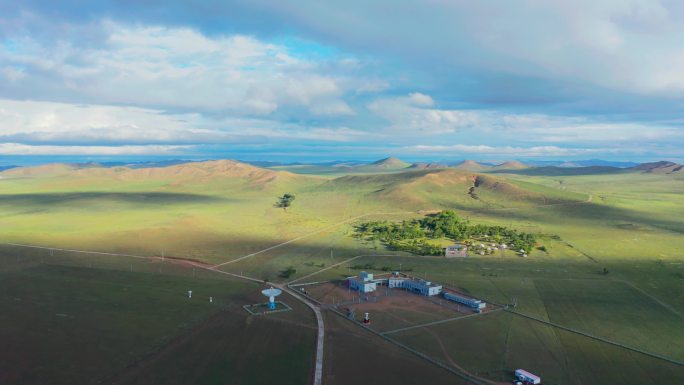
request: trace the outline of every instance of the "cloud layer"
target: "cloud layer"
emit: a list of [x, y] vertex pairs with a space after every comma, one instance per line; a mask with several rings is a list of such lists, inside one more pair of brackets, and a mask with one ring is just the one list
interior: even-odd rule
[[434, 154], [459, 158], [461, 153], [504, 158], [588, 156], [629, 159], [683, 158], [682, 103], [684, 99], [684, 6], [675, 2], [651, 0], [552, 2], [497, 2], [443, 1], [365, 2], [350, 0], [343, 9], [333, 3], [304, 0], [281, 2], [262, 0], [251, 2], [209, 1], [202, 8], [181, 2], [166, 4], [162, 12], [152, 1], [126, 4], [63, 2], [59, 6], [44, 2], [0, 3], [0, 154], [203, 154], [231, 157], [250, 153], [265, 158], [275, 154], [295, 160], [307, 151], [322, 159], [338, 158], [361, 159], [389, 154], [428, 158]]

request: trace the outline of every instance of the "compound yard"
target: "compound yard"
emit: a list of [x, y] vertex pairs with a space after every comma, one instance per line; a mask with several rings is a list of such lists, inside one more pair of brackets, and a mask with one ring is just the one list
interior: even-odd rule
[[[452, 320], [467, 316], [472, 316], [476, 314], [468, 307], [444, 300], [441, 296], [429, 297], [414, 294], [402, 289], [396, 288], [378, 287], [377, 291], [360, 295], [358, 292], [352, 291], [341, 281], [294, 287], [300, 290], [305, 290], [307, 295], [322, 304], [324, 308], [329, 307], [334, 308], [358, 322], [363, 321], [364, 313], [368, 312], [372, 321], [368, 327], [377, 332], [383, 333], [428, 323]], [[489, 304], [482, 314], [496, 310], [501, 307]]]

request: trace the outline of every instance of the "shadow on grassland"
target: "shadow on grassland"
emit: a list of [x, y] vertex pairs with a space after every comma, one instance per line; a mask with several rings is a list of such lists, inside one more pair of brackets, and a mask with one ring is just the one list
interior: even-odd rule
[[[649, 226], [657, 229], [662, 230], [680, 233], [684, 233], [684, 221], [678, 221], [674, 219], [667, 218], [665, 214], [653, 213], [648, 213], [590, 202], [579, 202], [576, 204], [538, 206], [533, 209], [523, 210], [495, 211], [489, 211], [502, 217], [533, 221], [544, 223], [543, 219], [539, 218], [545, 216], [537, 211], [544, 210], [549, 210], [565, 221], [572, 221], [576, 220], [593, 222], [601, 225], [608, 226], [612, 225], [622, 228], [628, 228], [633, 224], [637, 224]], [[486, 209], [478, 210], [483, 213], [488, 213]]]
[[196, 203], [207, 203], [229, 201], [224, 198], [205, 195], [184, 193], [148, 192], [76, 192], [72, 193], [50, 193], [16, 194], [0, 195], [0, 205], [4, 205], [16, 207], [27, 206], [49, 206], [65, 204], [71, 205], [96, 201], [105, 201], [121, 203], [154, 204], [164, 205], [169, 204]]
[[563, 168], [565, 167], [555, 167], [550, 166], [546, 167], [539, 167], [517, 170], [496, 170], [488, 171], [485, 173], [496, 174], [510, 174], [534, 176], [568, 176], [591, 175], [618, 174], [628, 173], [633, 171], [615, 167], [605, 166], [573, 167]]

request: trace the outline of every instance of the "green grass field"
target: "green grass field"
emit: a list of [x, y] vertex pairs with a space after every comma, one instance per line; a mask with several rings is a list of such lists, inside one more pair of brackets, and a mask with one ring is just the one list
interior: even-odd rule
[[[684, 361], [684, 236], [684, 181], [667, 175], [615, 174], [554, 176], [494, 174], [475, 188], [477, 200], [468, 193], [474, 185], [473, 173], [455, 170], [424, 170], [377, 175], [366, 173], [334, 179], [332, 175], [282, 178], [263, 183], [235, 177], [177, 181], [173, 176], [125, 180], [68, 174], [0, 179], [0, 241], [77, 249], [194, 259], [211, 265], [230, 261], [305, 235], [312, 235], [221, 267], [225, 271], [278, 282], [336, 279], [359, 273], [350, 266], [367, 264], [401, 269], [497, 303], [517, 303], [517, 311], [676, 360]], [[45, 378], [54, 378], [56, 383], [70, 383], [120, 377], [132, 383], [215, 383], [230, 373], [237, 373], [235, 383], [268, 383], [269, 377], [246, 379], [253, 361], [231, 353], [236, 350], [251, 351], [259, 333], [296, 353], [292, 357], [274, 351], [275, 358], [294, 370], [282, 375], [292, 383], [305, 382], [311, 366], [298, 364], [313, 352], [312, 314], [301, 305], [277, 322], [287, 335], [270, 334], [271, 326], [259, 321], [247, 327], [243, 304], [261, 302], [256, 285], [227, 280], [220, 274], [173, 262], [127, 259], [2, 246], [0, 250], [4, 340], [12, 347], [0, 364], [4, 383], [40, 383]], [[537, 362], [540, 374], [557, 384], [622, 383], [676, 383], [684, 377], [678, 366], [503, 313], [433, 328], [432, 332], [413, 330], [401, 338], [450, 364], [435, 338], [440, 336], [454, 362], [495, 380], [506, 380], [512, 368]], [[534, 250], [527, 259], [508, 253], [449, 260], [388, 252], [381, 244], [352, 238], [351, 223], [340, 223], [367, 213], [363, 220], [398, 220], [421, 217], [420, 210], [452, 209], [474, 223], [495, 224], [537, 234], [546, 251]], [[199, 293], [216, 292], [214, 305], [183, 302], [183, 294], [191, 283]], [[333, 383], [349, 377], [350, 366], [338, 365], [326, 370]], [[297, 194], [288, 211], [272, 207], [278, 196], [286, 192]], [[473, 339], [466, 350], [447, 338], [453, 334]], [[178, 348], [162, 350], [150, 360], [147, 354], [176, 339]], [[181, 350], [195, 351], [198, 357], [183, 364]], [[335, 354], [347, 354], [354, 344], [339, 343]], [[359, 255], [368, 255], [319, 273], [315, 272]], [[145, 374], [128, 366], [138, 361], [145, 362]], [[653, 370], [662, 371], [657, 380], [645, 378]], [[308, 321], [303, 322], [288, 317], [305, 313]], [[291, 267], [297, 272], [282, 278], [280, 272]], [[76, 371], [72, 365], [82, 362], [88, 368]], [[214, 338], [216, 329], [229, 331], [221, 336]], [[217, 311], [218, 307], [228, 307], [227, 315]]]
[[541, 324], [503, 311], [474, 318], [470, 318], [422, 329], [417, 329], [394, 334], [394, 338], [446, 363], [456, 363], [472, 373], [497, 381], [510, 380], [515, 369], [522, 368], [541, 375], [544, 384], [662, 384], [677, 383], [684, 375], [683, 367]]

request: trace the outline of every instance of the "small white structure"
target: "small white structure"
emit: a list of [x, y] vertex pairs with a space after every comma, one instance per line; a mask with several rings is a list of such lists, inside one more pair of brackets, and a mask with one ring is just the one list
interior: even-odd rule
[[467, 247], [464, 245], [458, 244], [454, 244], [456, 245], [447, 246], [445, 249], [445, 257], [449, 258], [454, 257], [467, 257]]
[[521, 369], [517, 369], [515, 372], [515, 376], [517, 380], [521, 381], [526, 384], [541, 384], [541, 379], [540, 377], [528, 372], [525, 370]]
[[377, 283], [373, 279], [373, 274], [362, 271], [358, 277], [351, 277], [347, 279], [348, 284], [350, 289], [364, 293], [374, 292], [377, 288]]
[[192, 290], [188, 290], [187, 292], [188, 294], [188, 298], [192, 298]]

